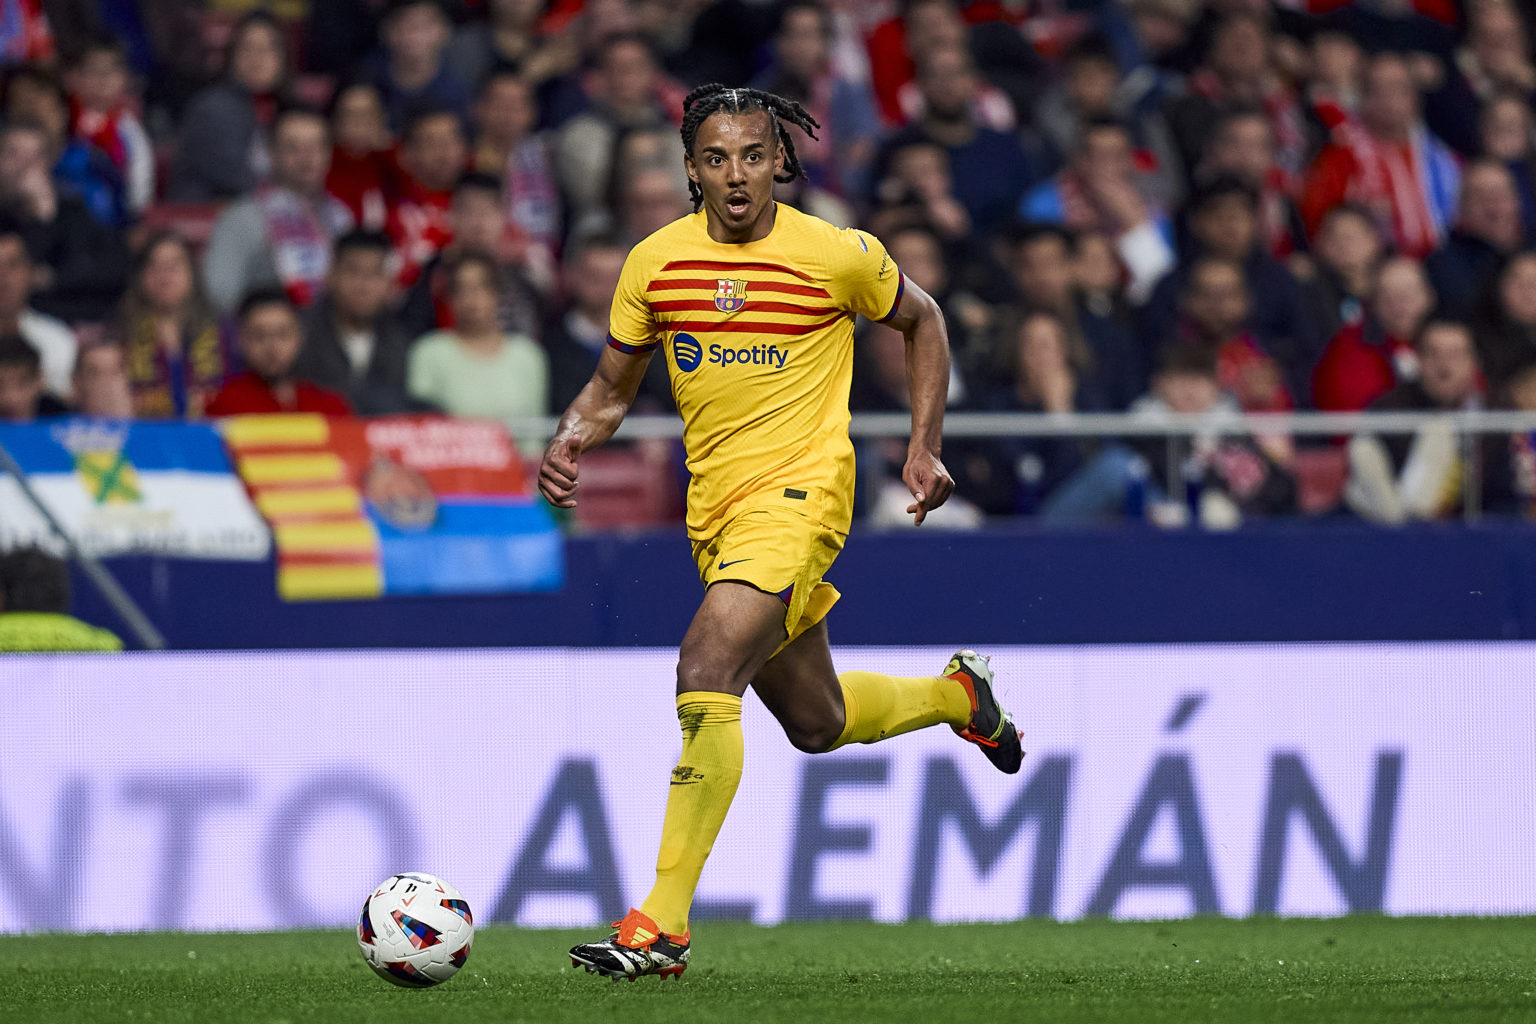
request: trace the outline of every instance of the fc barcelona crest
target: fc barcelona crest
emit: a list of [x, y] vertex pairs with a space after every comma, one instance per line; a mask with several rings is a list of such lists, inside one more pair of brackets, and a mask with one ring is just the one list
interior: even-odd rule
[[747, 294], [747, 281], [742, 279], [718, 279], [718, 288], [714, 298], [715, 305], [719, 311], [729, 314], [740, 310], [745, 305]]

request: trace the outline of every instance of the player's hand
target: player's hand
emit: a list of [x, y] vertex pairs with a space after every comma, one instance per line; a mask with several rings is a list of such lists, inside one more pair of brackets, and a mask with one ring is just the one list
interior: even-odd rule
[[577, 504], [575, 494], [578, 487], [578, 459], [581, 449], [581, 438], [579, 434], [563, 433], [552, 439], [541, 461], [539, 472], [539, 489], [550, 505], [561, 508], [572, 508]]
[[914, 451], [909, 453], [903, 472], [903, 480], [916, 501], [905, 510], [910, 514], [915, 514], [914, 525], [921, 525], [929, 511], [942, 505], [953, 492], [955, 483], [937, 456], [928, 451]]

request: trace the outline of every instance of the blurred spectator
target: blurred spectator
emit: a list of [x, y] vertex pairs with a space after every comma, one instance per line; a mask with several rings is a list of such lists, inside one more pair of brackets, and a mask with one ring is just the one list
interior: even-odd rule
[[436, 331], [417, 340], [409, 355], [408, 386], [412, 396], [453, 416], [502, 418], [546, 415], [549, 407], [549, 370], [547, 358], [538, 344], [525, 335], [505, 333], [498, 321], [497, 268], [491, 257], [466, 250], [447, 268], [448, 292], [455, 323], [453, 330]]
[[1129, 274], [1127, 294], [1134, 303], [1145, 301], [1155, 282], [1174, 265], [1171, 226], [1163, 212], [1151, 208], [1138, 191], [1131, 136], [1125, 126], [1116, 121], [1102, 120], [1084, 125], [1070, 164], [1054, 178], [1026, 194], [1020, 205], [1020, 214], [1027, 220], [1061, 224], [1074, 231], [1097, 231], [1115, 240], [1117, 251]]
[[830, 62], [833, 37], [832, 12], [812, 0], [791, 0], [780, 9], [778, 26], [773, 43], [774, 62], [753, 80], [753, 85], [802, 103], [821, 126], [818, 139], [796, 138], [796, 151], [812, 186], [849, 199], [865, 194], [879, 130], [879, 116], [867, 83], [840, 76]]
[[[1449, 419], [1438, 419], [1419, 428], [1414, 434], [1358, 435], [1349, 442], [1350, 475], [1344, 500], [1355, 513], [1376, 523], [1398, 524], [1411, 520], [1441, 519], [1454, 514], [1461, 506], [1462, 459], [1459, 442]], [[1455, 411], [1479, 407], [1478, 362], [1471, 332], [1463, 322], [1432, 318], [1422, 326], [1417, 342], [1420, 380], [1401, 384], [1369, 406], [1374, 411]]]
[[1398, 256], [1386, 262], [1376, 276], [1373, 296], [1369, 296], [1370, 317], [1362, 316], [1341, 325], [1312, 373], [1312, 391], [1316, 409], [1343, 412], [1363, 410], [1397, 385], [1417, 379], [1418, 363], [1414, 342], [1422, 323], [1434, 308], [1435, 294], [1419, 261]]
[[221, 212], [203, 256], [203, 276], [209, 299], [216, 310], [227, 313], [239, 305], [246, 294], [275, 287], [283, 287], [298, 306], [311, 303], [324, 283], [334, 239], [353, 225], [347, 206], [324, 191], [331, 153], [328, 123], [318, 112], [293, 106], [280, 113], [273, 126], [272, 180]]
[[1298, 209], [1290, 194], [1293, 177], [1277, 165], [1275, 158], [1272, 129], [1267, 115], [1259, 107], [1232, 107], [1217, 120], [1197, 177], [1201, 181], [1227, 175], [1239, 178], [1259, 195], [1260, 235], [1274, 258], [1281, 259], [1307, 248], [1307, 234]]
[[1310, 74], [1306, 82], [1306, 101], [1315, 120], [1325, 129], [1330, 131], [1344, 120], [1358, 117], [1361, 87], [1366, 56], [1360, 44], [1337, 20], [1316, 25], [1309, 44]]
[[[884, 325], [872, 324], [856, 335], [850, 403], [854, 411], [907, 413], [910, 409], [910, 394], [907, 376], [905, 343], [901, 333]], [[900, 478], [907, 452], [906, 442], [895, 438], [876, 439], [860, 456], [860, 465], [871, 471], [860, 483], [872, 480], [879, 484], [856, 497], [866, 508], [867, 523], [878, 528], [893, 527], [903, 521], [905, 507], [912, 501]], [[956, 473], [957, 491], [940, 511], [948, 511], [938, 524], [941, 528], [973, 528], [982, 524], [984, 513], [970, 498], [969, 489], [974, 485], [966, 474], [975, 470], [978, 461], [985, 472], [986, 445], [957, 442], [946, 448], [946, 458]], [[952, 373], [947, 404], [954, 404], [956, 378]], [[977, 477], [990, 489], [996, 487], [995, 478]]]
[[377, 89], [383, 101], [389, 126], [393, 133], [401, 135], [413, 112], [428, 108], [450, 110], [466, 125], [470, 118], [471, 88], [445, 60], [445, 52], [450, 39], [452, 24], [440, 0], [389, 0], [382, 18], [380, 34], [382, 49], [369, 62], [368, 77]]
[[1478, 159], [1463, 167], [1456, 224], [1445, 243], [1425, 260], [1426, 268], [1444, 310], [1453, 317], [1464, 318], [1472, 315], [1478, 298], [1501, 259], [1520, 248], [1525, 242], [1518, 194], [1513, 176], [1504, 164], [1496, 160]]
[[232, 369], [232, 357], [216, 324], [201, 283], [190, 246], [179, 234], [167, 230], [150, 235], [136, 253], [118, 316], [119, 331], [125, 342], [128, 372], [136, 415], [143, 418], [202, 418], [207, 403]]
[[631, 246], [693, 210], [684, 178], [672, 167], [659, 164], [646, 164], [629, 168], [619, 181], [616, 229]]
[[511, 72], [499, 72], [486, 79], [475, 106], [476, 136], [472, 167], [505, 181], [509, 219], [522, 234], [554, 253], [561, 237], [561, 198], [546, 137], [534, 131], [539, 116], [534, 91], [529, 81]]
[[287, 412], [305, 412], [333, 416], [351, 416], [352, 410], [344, 395], [295, 377], [295, 364], [305, 342], [300, 314], [290, 296], [280, 289], [255, 291], [244, 298], [237, 313], [239, 350], [247, 370], [230, 378], [206, 407], [210, 417]]
[[1474, 0], [1465, 5], [1467, 24], [1465, 43], [1442, 72], [1443, 82], [1425, 98], [1425, 115], [1431, 129], [1460, 152], [1469, 156], [1479, 152], [1477, 130], [1479, 107], [1502, 89], [1519, 95], [1527, 105], [1536, 100], [1536, 68], [1530, 59], [1530, 32], [1515, 4], [1504, 0]]
[[[916, 77], [914, 53], [920, 52], [922, 40], [953, 34], [953, 26], [958, 20], [952, 3], [947, 0], [910, 0], [897, 11], [871, 29], [866, 41], [872, 89], [881, 115], [887, 125], [902, 125], [907, 119], [900, 105], [900, 89]], [[963, 39], [963, 26], [959, 34]]]
[[0, 22], [0, 64], [8, 65], [17, 63], [52, 60], [56, 55], [56, 42], [46, 14], [43, 0], [7, 0], [4, 6], [5, 17]]
[[[550, 410], [557, 413], [566, 409], [588, 382], [607, 343], [610, 306], [629, 247], [614, 234], [593, 234], [576, 242], [568, 254], [562, 273], [563, 293], [568, 297], [563, 315], [549, 325], [543, 336], [550, 369]], [[653, 359], [642, 381], [635, 408], [639, 411], [662, 412], [674, 409], [665, 356]]]
[[1122, 410], [1144, 390], [1148, 379], [1147, 362], [1137, 343], [1132, 311], [1124, 293], [1124, 270], [1112, 240], [1100, 233], [1086, 232], [1076, 236], [1072, 266], [1077, 292], [1077, 324], [1095, 357], [1094, 378], [1110, 409]]
[[[1192, 521], [1212, 530], [1236, 527], [1246, 517], [1292, 516], [1297, 508], [1297, 486], [1289, 467], [1293, 451], [1287, 435], [1238, 433], [1231, 429], [1242, 426], [1233, 400], [1220, 384], [1217, 363], [1209, 350], [1178, 343], [1164, 352], [1149, 393], [1132, 405], [1131, 414], [1153, 423], [1175, 415], [1204, 417], [1210, 421], [1210, 430], [1171, 444], [1160, 438], [1148, 438], [1134, 445], [1142, 454], [1142, 466], [1150, 468], [1145, 498], [1132, 494], [1127, 500], [1131, 506], [1145, 503], [1147, 516], [1161, 526], [1180, 526]], [[1134, 474], [1129, 485], [1132, 489], [1143, 486]], [[1182, 496], [1173, 486], [1182, 483]]]
[[1176, 334], [1176, 342], [1210, 354], [1214, 359], [1220, 387], [1231, 393], [1245, 412], [1284, 412], [1295, 407], [1282, 366], [1253, 333], [1246, 329], [1252, 300], [1240, 265], [1233, 260], [1207, 255], [1193, 262], [1178, 300], [1182, 318]]
[[1536, 357], [1536, 251], [1523, 251], [1509, 256], [1499, 264], [1481, 304], [1476, 324], [1476, 339], [1481, 368], [1486, 375], [1489, 387], [1496, 391], [1502, 387], [1511, 371]]
[[99, 418], [125, 420], [134, 417], [133, 396], [127, 372], [126, 354], [122, 345], [110, 340], [98, 340], [81, 346], [72, 375], [73, 393], [72, 411], [77, 415]]
[[1513, 176], [1520, 199], [1522, 226], [1527, 237], [1536, 237], [1536, 125], [1531, 108], [1523, 98], [1514, 93], [1502, 92], [1489, 99], [1483, 108], [1479, 123], [1482, 156], [1504, 162]]
[[1077, 151], [1080, 132], [1086, 123], [1107, 119], [1118, 120], [1131, 126], [1146, 196], [1162, 208], [1172, 208], [1182, 200], [1184, 189], [1183, 166], [1166, 121], [1158, 110], [1132, 111], [1120, 89], [1121, 74], [1107, 39], [1091, 37], [1076, 44], [1064, 58], [1061, 80], [1047, 89], [1035, 104], [1034, 120], [1054, 150], [1058, 163]]
[[1351, 120], [1340, 123], [1309, 169], [1299, 206], [1310, 231], [1316, 231], [1328, 209], [1346, 200], [1362, 203], [1376, 214], [1379, 226], [1403, 254], [1423, 258], [1440, 243], [1452, 219], [1460, 176], [1454, 155], [1442, 142], [1429, 134], [1420, 121], [1420, 95], [1403, 57], [1385, 52], [1371, 59], [1367, 71], [1359, 124]]
[[1357, 204], [1343, 203], [1330, 210], [1324, 219], [1314, 249], [1310, 275], [1304, 286], [1309, 298], [1312, 315], [1322, 337], [1332, 337], [1345, 327], [1362, 322], [1367, 302], [1376, 286], [1376, 276], [1383, 257], [1383, 245], [1371, 211]]
[[992, 314], [988, 307], [966, 288], [959, 276], [964, 267], [934, 230], [921, 223], [913, 223], [890, 232], [882, 239], [891, 258], [909, 280], [933, 297], [944, 313], [950, 346], [954, 357], [952, 361], [949, 401], [955, 404], [967, 402], [975, 393], [971, 384], [978, 384], [983, 391], [990, 385], [983, 383], [993, 367], [988, 364], [992, 356]]
[[[1096, 397], [1101, 408], [1123, 409], [1144, 390], [1147, 372], [1119, 301], [1118, 262], [1112, 267], [1117, 280], [1112, 284], [1100, 277], [1096, 291], [1101, 301], [1091, 307], [1078, 281], [1074, 261], [1082, 244], [1060, 226], [1045, 224], [1021, 225], [1007, 236], [1007, 264], [1025, 308], [1053, 313], [1067, 326], [1069, 360], [1075, 372]], [[1093, 235], [1100, 245], [1104, 236]]]
[[1307, 127], [1296, 97], [1276, 74], [1267, 15], [1251, 8], [1225, 14], [1214, 29], [1203, 64], [1188, 79], [1188, 94], [1169, 103], [1167, 117], [1186, 167], [1198, 166], [1222, 112], [1238, 103], [1262, 108], [1270, 124], [1276, 165], [1287, 174], [1299, 173], [1310, 150]]
[[113, 36], [98, 36], [87, 41], [70, 61], [66, 79], [69, 90], [72, 110], [72, 134], [106, 155], [123, 184], [126, 220], [134, 220], [154, 201], [156, 186], [155, 156], [148, 136], [134, 108], [134, 98], [131, 94], [126, 47]]
[[325, 182], [326, 191], [346, 205], [356, 225], [372, 230], [383, 229], [388, 217], [387, 196], [391, 188], [394, 171], [393, 140], [388, 129], [381, 100], [376, 89], [368, 83], [356, 83], [339, 90], [333, 99], [330, 115], [334, 144]]
[[75, 360], [78, 346], [76, 336], [64, 322], [31, 308], [29, 304], [37, 271], [29, 253], [22, 228], [14, 221], [0, 217], [0, 335], [21, 335], [39, 355], [45, 388], [64, 399], [70, 395], [70, 370]]
[[449, 109], [426, 108], [411, 116], [403, 135], [399, 161], [402, 174], [398, 194], [393, 197], [387, 228], [401, 259], [398, 284], [408, 288], [418, 280], [423, 266], [453, 239], [450, 218], [453, 190], [468, 163], [468, 149], [462, 120]]
[[497, 269], [498, 318], [505, 333], [538, 337], [544, 317], [541, 290], [534, 282], [533, 270], [543, 284], [550, 258], [547, 252], [529, 243], [507, 220], [507, 207], [498, 178], [478, 172], [463, 173], [452, 192], [448, 226], [450, 243], [426, 263], [401, 305], [399, 320], [408, 337], [416, 338], [437, 328], [454, 327], [447, 268], [461, 252], [473, 251], [491, 259]]
[[[868, 39], [871, 85], [882, 117], [888, 125], [901, 125], [926, 117], [931, 98], [928, 88], [923, 85], [924, 70], [944, 51], [946, 62], [957, 52], [964, 55], [968, 64], [977, 40], [974, 29], [965, 22], [953, 0], [912, 0], [901, 5], [901, 14], [874, 27]], [[994, 130], [1011, 131], [1016, 125], [1015, 110], [1007, 94], [979, 76], [968, 94], [969, 116], [979, 124]], [[1013, 50], [1010, 71], [1016, 73], [1034, 56], [1027, 48]]]
[[568, 120], [559, 130], [555, 144], [556, 162], [561, 188], [570, 207], [573, 223], [601, 208], [606, 187], [613, 172], [613, 155], [616, 138], [626, 129], [659, 127], [671, 124], [674, 112], [664, 107], [660, 99], [661, 71], [648, 41], [637, 33], [614, 34], [604, 41], [598, 55], [590, 109]]
[[46, 390], [39, 353], [20, 334], [0, 334], [0, 422], [26, 423], [41, 417], [64, 415], [68, 410], [63, 402]]
[[[1486, 437], [1480, 447], [1484, 457], [1482, 466], [1484, 511], [1494, 515], [1513, 515], [1529, 520], [1536, 519], [1536, 434], [1521, 431], [1506, 438]], [[1536, 412], [1536, 361], [1522, 365], [1511, 372], [1504, 387], [1497, 397], [1500, 408], [1527, 413]]]
[[[1078, 475], [1090, 462], [1093, 446], [1079, 437], [1002, 438], [982, 444], [960, 442], [950, 458], [964, 484], [963, 493], [989, 514], [1037, 514], [1050, 525], [1080, 525], [1100, 519], [1103, 506], [1117, 513], [1124, 501], [1124, 469], [1098, 468], [1089, 476]], [[1040, 310], [1024, 314], [1009, 329], [1004, 347], [1008, 384], [985, 395], [977, 407], [994, 411], [1066, 414], [1104, 410], [1104, 399], [1075, 368], [1068, 324], [1055, 313]], [[1106, 499], [1099, 484], [1114, 490], [1112, 498]]]
[[948, 243], [962, 243], [972, 238], [973, 226], [969, 212], [954, 196], [952, 175], [947, 153], [940, 145], [925, 141], [915, 141], [902, 146], [890, 154], [887, 174], [878, 184], [874, 198], [877, 205], [869, 214], [868, 223], [870, 230], [879, 237], [912, 224], [927, 224]]
[[412, 406], [405, 389], [407, 352], [412, 338], [388, 310], [392, 281], [392, 246], [388, 237], [379, 231], [355, 230], [341, 236], [335, 244], [327, 288], [315, 304], [303, 312], [304, 344], [294, 366], [294, 376], [345, 395], [360, 416], [407, 412]]
[[1154, 95], [1171, 92], [1172, 83], [1181, 88], [1184, 73], [1190, 70], [1197, 57], [1190, 50], [1193, 24], [1201, 6], [1191, 0], [1129, 0], [1124, 5], [1130, 29], [1130, 38], [1117, 48], [1123, 65], [1147, 72], [1157, 81], [1152, 90]]
[[[1300, 284], [1286, 267], [1271, 257], [1259, 234], [1258, 195], [1238, 178], [1220, 177], [1202, 184], [1191, 196], [1185, 216], [1192, 256], [1213, 256], [1242, 266], [1250, 305], [1246, 323], [1258, 343], [1286, 372], [1292, 393], [1305, 395], [1311, 368], [1324, 345]], [[1178, 296], [1185, 288], [1187, 262], [1160, 282], [1143, 311], [1145, 343], [1155, 352], [1165, 340], [1178, 313]]]
[[235, 27], [230, 41], [224, 79], [202, 90], [190, 103], [181, 120], [175, 157], [167, 187], [167, 199], [180, 202], [204, 202], [231, 199], [247, 194], [269, 175], [273, 165], [268, 135], [288, 91], [289, 63], [282, 26], [269, 14], [258, 10], [246, 14]]
[[122, 641], [110, 631], [92, 626], [68, 614], [70, 605], [70, 583], [67, 563], [32, 546], [0, 554], [0, 652], [114, 652], [123, 650]]
[[545, 34], [539, 25], [546, 5], [542, 0], [486, 0], [486, 20], [475, 20], [457, 28], [448, 51], [448, 62], [470, 85], [484, 85], [494, 75], [511, 74], [526, 82], [538, 94], [536, 106], [557, 111], [560, 121], [580, 107], [580, 95], [568, 78], [580, 63], [580, 48], [574, 31], [569, 29]]
[[947, 47], [927, 56], [917, 82], [924, 100], [921, 117], [889, 138], [877, 163], [877, 174], [890, 164], [890, 154], [915, 142], [928, 142], [942, 147], [948, 155], [954, 195], [964, 206], [974, 225], [999, 223], [1012, 210], [1021, 186], [1038, 178], [1016, 135], [985, 126], [976, 116], [974, 102], [981, 84], [970, 55], [963, 47]]
[[128, 221], [126, 185], [122, 174], [105, 152], [88, 140], [71, 135], [71, 102], [62, 80], [53, 70], [34, 66], [23, 66], [12, 71], [7, 79], [5, 95], [5, 116], [10, 122], [34, 124], [43, 134], [46, 159], [54, 180], [64, 191], [81, 200], [94, 218], [106, 227], [119, 228]]

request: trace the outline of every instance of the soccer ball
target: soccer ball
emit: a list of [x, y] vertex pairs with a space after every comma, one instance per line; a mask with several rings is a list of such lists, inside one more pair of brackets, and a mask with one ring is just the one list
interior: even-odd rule
[[459, 891], [445, 881], [422, 872], [393, 875], [378, 886], [364, 902], [358, 925], [358, 940], [368, 966], [386, 980], [400, 986], [416, 988], [435, 986], [452, 978], [467, 961], [474, 932], [471, 910]]

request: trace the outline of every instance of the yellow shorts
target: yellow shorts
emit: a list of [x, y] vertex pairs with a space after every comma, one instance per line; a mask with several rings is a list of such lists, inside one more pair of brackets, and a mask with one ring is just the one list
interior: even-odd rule
[[739, 513], [710, 538], [693, 542], [693, 554], [705, 587], [721, 581], [738, 581], [780, 598], [785, 604], [786, 645], [823, 619], [840, 597], [839, 592], [822, 578], [844, 546], [846, 536], [785, 507], [766, 507]]

